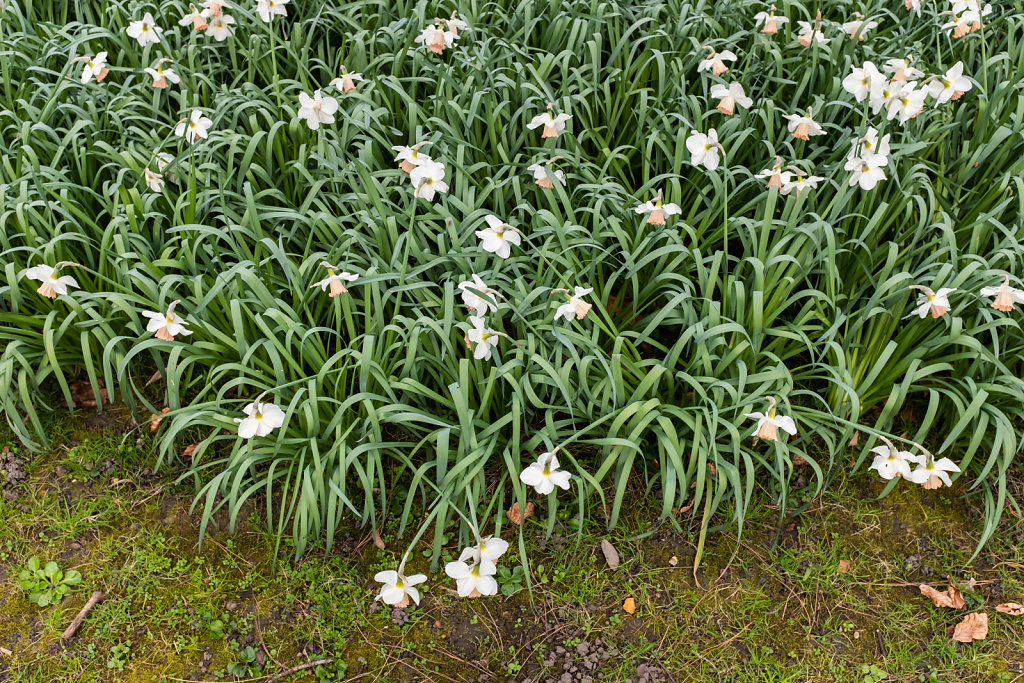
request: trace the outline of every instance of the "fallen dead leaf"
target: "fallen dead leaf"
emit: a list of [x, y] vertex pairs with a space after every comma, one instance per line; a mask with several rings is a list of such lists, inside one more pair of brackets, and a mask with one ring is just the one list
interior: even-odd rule
[[708, 470], [712, 477], [717, 475], [717, 469], [714, 463], [709, 462], [707, 465]]
[[792, 461], [793, 465], [797, 467], [802, 466], [807, 464], [807, 460], [798, 454], [793, 454]]
[[1017, 603], [1006, 603], [995, 606], [998, 612], [1014, 616], [1024, 616], [1024, 605]]
[[602, 539], [601, 544], [601, 549], [608, 565], [612, 569], [616, 569], [620, 563], [620, 557], [613, 545], [606, 539]]
[[[151, 432], [157, 431], [161, 423], [163, 418], [158, 416], [157, 414], [151, 414], [150, 419], [150, 426]], [[166, 407], [161, 410], [160, 415], [164, 415], [170, 411], [170, 407]]]
[[960, 591], [956, 588], [950, 579], [948, 590], [941, 592], [932, 587], [927, 584], [920, 584], [919, 588], [921, 593], [932, 599], [935, 606], [942, 607], [947, 607], [955, 609], [960, 609], [965, 606], [965, 602]]
[[525, 506], [525, 514], [521, 512], [520, 507], [518, 502], [515, 502], [506, 514], [510, 522], [516, 525], [521, 525], [522, 521], [532, 516], [534, 512], [534, 504], [531, 502], [527, 502]]
[[[69, 386], [73, 402], [76, 407], [96, 407], [97, 405], [95, 394], [90, 383], [86, 381], [74, 381]], [[98, 380], [101, 400], [105, 403], [108, 399], [107, 392], [103, 385], [102, 380]]]
[[194, 454], [197, 447], [198, 447], [198, 443], [189, 444], [184, 450], [182, 455], [185, 457], [190, 457]]
[[838, 569], [839, 573], [844, 574], [849, 573], [851, 566], [851, 562], [847, 559], [843, 559], [839, 561]]
[[852, 437], [848, 443], [849, 447], [856, 447], [859, 442], [860, 431], [855, 431]]
[[374, 545], [379, 549], [383, 549], [386, 547], [384, 543], [376, 529], [375, 529], [373, 533], [374, 539]]
[[959, 623], [955, 627], [951, 626], [946, 630], [953, 640], [964, 643], [968, 643], [978, 640], [982, 640], [987, 637], [988, 629], [988, 614], [981, 612], [969, 614]]
[[622, 608], [625, 612], [629, 614], [633, 614], [636, 610], [636, 606], [634, 598], [628, 596], [623, 603]]

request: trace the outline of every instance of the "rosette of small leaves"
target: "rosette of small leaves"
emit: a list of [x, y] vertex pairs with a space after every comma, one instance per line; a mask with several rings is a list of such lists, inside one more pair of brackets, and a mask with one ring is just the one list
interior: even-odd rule
[[18, 578], [21, 588], [27, 593], [29, 601], [43, 607], [59, 602], [67, 595], [71, 593], [74, 587], [81, 583], [82, 575], [76, 570], [62, 570], [56, 562], [51, 561], [42, 566], [38, 557], [34, 556], [27, 561], [26, 569], [20, 572]]

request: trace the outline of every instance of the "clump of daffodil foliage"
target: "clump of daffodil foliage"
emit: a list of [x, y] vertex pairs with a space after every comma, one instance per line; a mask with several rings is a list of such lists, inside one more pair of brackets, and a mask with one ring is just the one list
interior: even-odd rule
[[[880, 493], [905, 482], [979, 493], [987, 508], [983, 539], [995, 528], [1023, 425], [1024, 119], [1019, 108], [1024, 18], [1017, 5], [889, 0], [810, 6], [754, 2], [537, 0], [329, 3], [310, 0], [30, 3], [6, 0], [0, 16], [0, 225], [0, 411], [25, 443], [39, 446], [52, 396], [74, 408], [71, 381], [86, 381], [99, 404], [126, 403], [142, 424], [154, 414], [156, 462], [187, 468], [197, 483], [204, 524], [224, 504], [233, 517], [250, 496], [265, 496], [276, 533], [294, 536], [296, 552], [331, 544], [343, 521], [432, 531], [435, 573], [447, 523], [459, 519], [461, 557], [445, 568], [462, 596], [492, 595], [506, 509], [536, 501], [541, 525], [563, 504], [613, 526], [633, 496], [653, 495], [674, 525], [681, 509], [696, 511], [702, 541], [711, 524], [731, 523], [738, 531], [759, 490], [786, 512], [796, 481], [813, 497], [838, 469], [878, 471]], [[404, 575], [404, 564], [378, 574], [383, 602], [418, 603], [423, 574]]]

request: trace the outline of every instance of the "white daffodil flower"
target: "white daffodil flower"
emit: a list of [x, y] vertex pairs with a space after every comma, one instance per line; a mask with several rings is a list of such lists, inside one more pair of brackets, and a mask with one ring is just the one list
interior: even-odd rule
[[474, 232], [482, 241], [481, 246], [486, 252], [494, 253], [501, 258], [509, 258], [511, 251], [511, 245], [520, 246], [522, 237], [518, 229], [504, 222], [494, 215], [486, 215], [485, 220], [488, 225], [487, 229]]
[[879, 26], [879, 23], [875, 21], [864, 21], [864, 16], [858, 13], [855, 13], [856, 20], [842, 23], [840, 28], [853, 40], [864, 41], [868, 32]]
[[207, 10], [199, 10], [194, 4], [190, 3], [189, 8], [190, 11], [181, 18], [178, 22], [178, 26], [187, 26], [191, 24], [194, 31], [201, 31], [207, 29], [208, 25], [207, 20], [208, 14]]
[[436, 192], [446, 193], [450, 187], [442, 180], [445, 176], [445, 165], [430, 160], [418, 164], [410, 173], [410, 179], [414, 189], [414, 197], [423, 199], [432, 202]]
[[757, 427], [751, 436], [768, 441], [777, 441], [779, 428], [792, 435], [796, 435], [797, 431], [795, 423], [792, 417], [778, 415], [776, 409], [776, 401], [775, 397], [769, 397], [769, 406], [766, 413], [754, 412], [744, 416], [758, 420]]
[[1024, 304], [1024, 291], [1009, 286], [1010, 278], [1007, 274], [1002, 283], [997, 286], [991, 286], [982, 288], [980, 292], [982, 297], [995, 297], [990, 307], [1003, 312], [1008, 312], [1015, 309], [1015, 304]]
[[775, 164], [770, 168], [764, 169], [754, 176], [759, 179], [769, 178], [766, 184], [765, 188], [775, 187], [781, 190], [791, 179], [791, 172], [783, 168], [783, 161], [780, 157], [776, 157]]
[[927, 84], [929, 94], [936, 99], [937, 105], [953, 100], [957, 100], [973, 87], [970, 80], [963, 76], [964, 66], [963, 61], [959, 61], [943, 75], [934, 77]]
[[83, 71], [81, 77], [81, 81], [84, 85], [91, 79], [95, 79], [97, 83], [101, 82], [109, 72], [106, 63], [108, 53], [105, 51], [101, 51], [94, 57], [87, 56], [79, 58], [74, 61], [80, 61], [84, 62]]
[[445, 573], [450, 577], [456, 580], [457, 592], [460, 597], [468, 598], [495, 595], [499, 589], [494, 576], [496, 572], [496, 567], [494, 563], [477, 561], [473, 565], [461, 560], [447, 563], [445, 567]]
[[179, 121], [175, 128], [175, 135], [178, 137], [184, 137], [187, 142], [194, 143], [199, 139], [206, 139], [208, 136], [208, 131], [212, 124], [212, 120], [204, 116], [201, 110], [195, 109], [191, 112], [189, 119], [185, 120]]
[[328, 277], [311, 285], [310, 288], [320, 287], [323, 292], [329, 290], [329, 296], [330, 298], [347, 293], [348, 289], [344, 285], [345, 282], [353, 282], [357, 280], [359, 276], [342, 270], [338, 267], [324, 261], [320, 265], [328, 270]]
[[503, 334], [486, 326], [482, 317], [474, 316], [470, 316], [469, 320], [472, 327], [466, 334], [467, 345], [473, 349], [475, 360], [491, 360], [493, 349], [497, 347], [500, 338]]
[[778, 26], [789, 21], [787, 17], [783, 16], [779, 16], [775, 14], [776, 5], [771, 5], [769, 11], [758, 12], [755, 16], [755, 27], [762, 26], [762, 32], [766, 34], [776, 34], [778, 31]]
[[861, 68], [853, 68], [848, 76], [842, 82], [843, 89], [854, 95], [857, 102], [861, 102], [873, 92], [878, 91], [886, 81], [885, 77], [871, 61], [866, 61]]
[[794, 138], [805, 140], [809, 140], [809, 136], [825, 135], [825, 130], [812, 118], [813, 112], [809, 108], [806, 116], [796, 114], [784, 115], [784, 118], [788, 120], [788, 130]]
[[720, 163], [720, 153], [724, 155], [724, 149], [718, 140], [718, 135], [715, 128], [710, 128], [706, 135], [696, 130], [692, 131], [686, 141], [686, 145], [691, 154], [691, 164], [698, 166], [702, 165], [709, 170], [716, 170]]
[[918, 290], [922, 293], [918, 295], [917, 306], [912, 313], [923, 319], [930, 313], [934, 320], [946, 314], [951, 308], [948, 295], [958, 290], [955, 288], [940, 288], [937, 292], [926, 286], [922, 285], [912, 285], [908, 288]]
[[647, 214], [646, 223], [654, 225], [664, 225], [666, 216], [678, 215], [681, 214], [681, 208], [676, 204], [672, 203], [662, 204], [662, 193], [660, 189], [656, 197], [653, 201], [645, 202], [634, 208], [635, 214]]
[[827, 45], [831, 40], [826, 38], [821, 30], [821, 13], [819, 9], [814, 25], [805, 21], [798, 21], [799, 32], [797, 40], [804, 48], [809, 47], [813, 42], [822, 45]]
[[731, 51], [725, 50], [720, 53], [710, 46], [704, 46], [710, 53], [698, 63], [698, 73], [710, 69], [714, 75], [719, 76], [727, 72], [730, 68], [724, 63], [727, 61], [735, 61], [739, 58]]
[[345, 93], [358, 89], [357, 88], [356, 82], [366, 81], [361, 73], [349, 73], [346, 68], [342, 65], [342, 73], [340, 77], [335, 78], [330, 81], [329, 85]]
[[921, 16], [922, 4], [923, 0], [904, 0], [905, 8], [909, 11], [914, 11], [919, 18]]
[[275, 429], [283, 426], [285, 418], [285, 412], [273, 403], [263, 403], [262, 398], [268, 392], [264, 392], [253, 402], [245, 406], [242, 411], [246, 414], [246, 418], [235, 418], [234, 420], [238, 425], [238, 434], [241, 438], [249, 439], [255, 436], [267, 436]]
[[218, 42], [222, 42], [232, 35], [234, 31], [232, 25], [236, 23], [234, 17], [226, 14], [221, 14], [212, 18], [206, 31], [207, 35], [213, 38]]
[[915, 117], [923, 111], [925, 101], [928, 95], [928, 90], [916, 87], [916, 82], [907, 82], [892, 97], [888, 103], [887, 119], [891, 120], [899, 116], [899, 124], [904, 124], [910, 119]]
[[399, 608], [407, 608], [411, 601], [419, 605], [421, 599], [419, 591], [415, 586], [424, 583], [428, 578], [423, 574], [416, 574], [408, 577], [404, 576], [400, 567], [398, 571], [391, 570], [378, 572], [373, 579], [382, 584], [375, 599]]
[[899, 451], [887, 438], [878, 435], [885, 443], [870, 450], [876, 455], [868, 469], [877, 471], [883, 479], [890, 480], [897, 476], [909, 477], [911, 470], [910, 463], [916, 462], [917, 457], [908, 451]]
[[546, 189], [550, 189], [554, 187], [554, 183], [551, 177], [562, 185], [565, 185], [565, 175], [563, 171], [554, 169], [553, 164], [562, 157], [557, 156], [551, 158], [544, 164], [535, 163], [529, 166], [527, 170], [533, 174], [536, 185]]
[[552, 290], [552, 293], [564, 293], [567, 301], [559, 306], [556, 312], [554, 320], [556, 321], [560, 318], [564, 318], [567, 321], [571, 322], [574, 317], [578, 320], [583, 319], [592, 308], [593, 304], [583, 301], [581, 297], [591, 294], [594, 288], [587, 288], [575, 286], [572, 295], [569, 290], [561, 289]]
[[179, 76], [174, 72], [173, 68], [163, 69], [162, 64], [172, 61], [168, 58], [164, 58], [159, 60], [153, 67], [144, 69], [145, 73], [151, 76], [153, 80], [152, 87], [160, 89], [164, 89], [168, 87], [168, 83], [178, 84], [181, 80]]
[[744, 108], [749, 109], [753, 104], [753, 100], [746, 96], [743, 86], [740, 83], [734, 82], [727, 86], [722, 84], [714, 84], [711, 88], [710, 93], [711, 97], [720, 100], [717, 109], [722, 113], [726, 115], [733, 115], [737, 104]]
[[285, 6], [289, 0], [258, 0], [257, 5], [257, 11], [262, 21], [268, 23], [272, 22], [274, 16], [287, 16], [287, 9]]
[[60, 275], [60, 270], [65, 267], [78, 266], [78, 264], [67, 261], [62, 261], [53, 266], [43, 264], [28, 268], [24, 274], [27, 278], [40, 281], [42, 285], [36, 291], [44, 297], [54, 299], [59, 295], [66, 295], [69, 287], [79, 288], [79, 284], [72, 276]]
[[462, 300], [464, 304], [475, 312], [477, 317], [483, 317], [488, 313], [497, 311], [496, 298], [500, 295], [497, 291], [487, 286], [480, 276], [474, 273], [469, 280], [459, 282], [458, 287], [462, 292]]
[[553, 492], [556, 485], [565, 490], [569, 490], [569, 483], [572, 475], [568, 472], [560, 469], [556, 454], [559, 449], [557, 446], [553, 451], [542, 453], [535, 462], [526, 467], [520, 474], [520, 480], [528, 486], [532, 486], [539, 495], [547, 495]]
[[470, 29], [469, 24], [457, 16], [457, 11], [453, 11], [450, 17], [446, 19], [435, 18], [435, 20], [438, 24], [442, 24], [446, 26], [448, 32], [452, 34], [456, 40], [458, 39], [460, 30], [464, 32]]
[[436, 54], [443, 54], [444, 50], [452, 46], [458, 35], [450, 31], [446, 31], [435, 24], [431, 24], [423, 29], [421, 33], [414, 39], [416, 43], [427, 46], [428, 50]]
[[949, 488], [952, 484], [949, 472], [961, 472], [960, 468], [949, 458], [942, 458], [936, 461], [932, 454], [919, 445], [915, 444], [923, 453], [914, 457], [919, 466], [904, 477], [906, 480], [921, 485], [926, 489], [939, 489], [943, 484]]
[[162, 175], [147, 168], [144, 171], [144, 178], [146, 183], [150, 190], [156, 193], [162, 193], [164, 186], [164, 181]]
[[[486, 538], [481, 539], [478, 545], [474, 550], [482, 562], [489, 562], [493, 564], [507, 551], [509, 546], [508, 542], [498, 537], [491, 536]], [[459, 559], [465, 559], [463, 556]]]
[[203, 5], [206, 16], [216, 17], [221, 16], [222, 10], [226, 9], [230, 9], [230, 5], [224, 0], [204, 0]]
[[819, 183], [826, 178], [812, 175], [794, 174], [794, 176], [790, 176], [783, 184], [779, 194], [787, 195], [795, 190], [798, 198], [804, 190], [811, 189], [816, 189]]
[[915, 80], [925, 77], [923, 72], [911, 66], [913, 59], [913, 55], [909, 55], [904, 59], [895, 58], [888, 60], [883, 68], [886, 72], [892, 74], [890, 80], [894, 82], [905, 82], [909, 80]]
[[536, 115], [527, 125], [528, 129], [533, 130], [540, 126], [544, 126], [541, 138], [557, 138], [564, 130], [566, 122], [573, 117], [565, 112], [553, 117], [552, 113], [553, 105], [549, 104], [547, 110], [543, 113]]
[[[157, 152], [154, 157], [157, 167], [157, 176], [163, 178], [160, 174], [175, 160], [172, 154], [164, 152]], [[172, 173], [165, 173], [166, 180], [177, 185], [177, 177]], [[149, 184], [148, 177], [147, 178], [147, 184]], [[154, 186], [150, 185], [151, 189]]]
[[140, 46], [145, 46], [151, 44], [159, 43], [163, 30], [158, 26], [156, 26], [152, 13], [146, 12], [142, 20], [134, 21], [130, 23], [126, 30], [127, 35], [137, 40]]
[[156, 338], [166, 341], [172, 341], [176, 335], [191, 335], [192, 331], [186, 328], [187, 322], [176, 314], [174, 309], [180, 301], [175, 299], [169, 306], [166, 313], [147, 311], [143, 311], [141, 315], [150, 320], [147, 324], [147, 332], [154, 332]]
[[394, 160], [399, 162], [399, 168], [406, 173], [410, 173], [417, 166], [423, 163], [432, 161], [431, 157], [418, 151], [420, 147], [431, 144], [431, 141], [423, 141], [411, 146], [393, 146], [392, 150], [398, 152]]
[[881, 181], [886, 179], [885, 173], [882, 169], [888, 164], [888, 158], [880, 156], [858, 157], [849, 159], [844, 165], [844, 169], [852, 172], [848, 182], [850, 186], [859, 185], [862, 190], [871, 190]]
[[877, 114], [883, 109], [887, 110], [895, 98], [904, 87], [904, 83], [899, 81], [887, 81], [878, 88], [872, 90], [869, 96], [869, 104], [872, 114]]
[[322, 96], [320, 89], [314, 91], [312, 97], [301, 91], [298, 97], [300, 107], [296, 116], [301, 120], [305, 120], [310, 130], [318, 130], [321, 124], [332, 124], [335, 120], [334, 115], [339, 107], [337, 100], [329, 96]]
[[853, 148], [848, 158], [873, 156], [878, 157], [888, 157], [890, 153], [890, 133], [879, 138], [877, 129], [873, 127], [869, 127], [864, 136], [856, 140]]

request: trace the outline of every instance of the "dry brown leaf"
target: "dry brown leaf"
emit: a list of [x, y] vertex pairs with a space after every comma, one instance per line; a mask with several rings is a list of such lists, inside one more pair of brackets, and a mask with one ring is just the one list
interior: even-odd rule
[[[163, 418], [158, 416], [157, 414], [151, 414], [150, 419], [150, 426], [151, 432], [157, 431], [161, 423]], [[170, 411], [170, 407], [166, 407], [161, 410], [160, 415], [164, 415]]]
[[616, 569], [620, 563], [619, 555], [613, 545], [606, 539], [602, 539], [601, 544], [601, 549], [608, 565], [612, 569]]
[[636, 610], [636, 604], [634, 598], [628, 596], [623, 603], [622, 608], [625, 612], [629, 614], [633, 614]]
[[845, 574], [849, 572], [851, 567], [851, 562], [847, 559], [843, 559], [839, 561], [838, 571], [842, 574]]
[[[96, 407], [97, 405], [95, 394], [90, 383], [86, 381], [74, 381], [69, 386], [73, 402], [76, 407]], [[98, 379], [98, 383], [100, 390], [100, 398], [105, 404], [108, 400], [107, 392], [103, 385], [102, 381]]]
[[919, 588], [921, 593], [932, 599], [935, 606], [942, 607], [947, 607], [955, 609], [960, 609], [965, 606], [965, 602], [960, 591], [954, 586], [950, 580], [948, 589], [944, 592], [939, 591], [927, 584], [920, 584]]
[[199, 444], [197, 443], [190, 444], [184, 449], [183, 454], [184, 457], [191, 457], [194, 453]]
[[717, 474], [717, 469], [714, 463], [708, 462], [707, 467], [709, 472], [712, 476], [716, 476]]
[[379, 534], [375, 528], [373, 533], [374, 541], [374, 545], [379, 549], [384, 549], [385, 545]]
[[860, 431], [855, 431], [852, 437], [848, 443], [849, 447], [856, 447], [859, 442]]
[[796, 467], [802, 466], [807, 464], [807, 460], [798, 454], [794, 454], [792, 458], [792, 464]]
[[995, 606], [998, 612], [1014, 616], [1024, 616], [1024, 605], [1017, 603], [1006, 603]]
[[969, 614], [958, 624], [954, 627], [947, 628], [947, 633], [951, 636], [953, 640], [964, 643], [969, 643], [976, 640], [982, 640], [987, 637], [988, 629], [988, 614], [981, 612]]
[[927, 481], [922, 484], [922, 488], [929, 490], [939, 489], [943, 486], [941, 479], [935, 475], [931, 475]]
[[534, 512], [534, 504], [531, 502], [527, 502], [525, 506], [525, 514], [521, 513], [520, 507], [518, 502], [515, 502], [506, 514], [510, 522], [516, 525], [521, 525], [522, 521], [532, 516]]

